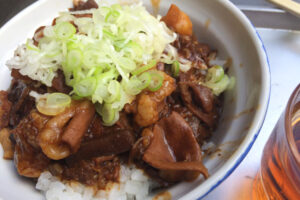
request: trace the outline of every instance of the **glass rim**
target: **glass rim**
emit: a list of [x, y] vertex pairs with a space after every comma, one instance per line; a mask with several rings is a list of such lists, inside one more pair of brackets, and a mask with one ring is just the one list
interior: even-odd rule
[[296, 161], [298, 166], [300, 166], [300, 153], [298, 150], [294, 136], [292, 126], [292, 119], [294, 112], [294, 108], [296, 104], [297, 103], [299, 102], [300, 104], [300, 101], [297, 102], [297, 100], [300, 96], [300, 83], [295, 89], [290, 97], [286, 108], [285, 117], [285, 130], [287, 138], [289, 148], [292, 153], [293, 156]]

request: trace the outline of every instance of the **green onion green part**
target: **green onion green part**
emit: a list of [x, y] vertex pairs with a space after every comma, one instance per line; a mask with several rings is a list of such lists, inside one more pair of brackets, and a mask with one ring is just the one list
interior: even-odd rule
[[148, 89], [153, 92], [156, 92], [157, 91], [162, 87], [164, 79], [163, 75], [157, 71], [153, 71], [149, 74], [151, 74], [151, 79]]
[[131, 73], [133, 74], [131, 75], [138, 75], [148, 70], [153, 68], [155, 65], [156, 67], [157, 61], [153, 60], [151, 61], [146, 65], [143, 65], [145, 66], [139, 68]]
[[180, 63], [178, 61], [174, 61], [172, 65], [172, 73], [174, 77], [178, 77], [179, 76], [180, 68]]

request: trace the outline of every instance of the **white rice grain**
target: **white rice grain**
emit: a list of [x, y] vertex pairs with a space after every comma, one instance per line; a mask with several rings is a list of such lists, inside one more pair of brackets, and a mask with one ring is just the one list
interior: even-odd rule
[[146, 176], [142, 170], [138, 169], [133, 166], [126, 166], [122, 165], [120, 172], [120, 183], [108, 183], [105, 190], [100, 190], [95, 194], [93, 189], [82, 184], [77, 182], [62, 182], [56, 177], [52, 176], [50, 172], [45, 172], [41, 174], [35, 188], [43, 192], [47, 200], [147, 200], [151, 189], [157, 186], [157, 183], [152, 180], [147, 176]]

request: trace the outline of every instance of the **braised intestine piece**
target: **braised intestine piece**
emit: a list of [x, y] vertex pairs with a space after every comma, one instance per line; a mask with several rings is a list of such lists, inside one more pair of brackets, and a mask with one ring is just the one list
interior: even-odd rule
[[72, 105], [63, 112], [64, 113], [59, 114], [48, 121], [38, 137], [39, 139], [39, 143], [44, 154], [49, 158], [55, 160], [59, 160], [68, 157], [71, 153], [75, 153], [79, 149], [81, 140], [88, 128], [90, 123], [94, 117], [95, 111], [94, 107], [92, 103], [88, 101], [76, 102], [73, 101]]
[[[199, 146], [194, 136], [191, 128], [181, 116], [177, 112], [173, 112], [170, 116], [162, 119], [155, 125], [152, 132], [151, 141], [143, 156], [143, 160], [150, 165], [155, 168], [159, 170], [160, 177], [167, 181], [171, 182], [186, 181], [191, 181], [198, 177], [199, 173], [203, 174], [207, 178], [208, 174], [207, 170], [201, 161], [201, 151]], [[146, 130], [149, 132], [149, 129]]]
[[84, 135], [88, 129], [90, 124], [92, 121], [95, 114], [95, 109], [93, 104], [89, 101], [82, 101], [75, 109], [75, 114], [73, 118], [69, 123], [64, 132], [62, 136], [62, 141], [69, 145], [70, 148], [72, 152], [73, 153], [77, 152], [80, 146], [81, 141]]
[[173, 28], [175, 32], [176, 32], [182, 35], [189, 35], [189, 36], [193, 34], [193, 28], [192, 23], [189, 17], [189, 16], [179, 9], [176, 5], [172, 4], [168, 11], [167, 15], [162, 18], [162, 22], [163, 20], [169, 28]]
[[40, 148], [39, 143], [37, 138], [40, 131], [41, 131], [45, 124], [50, 118], [39, 113], [34, 109], [30, 114], [23, 119], [21, 121], [17, 127], [11, 131], [15, 142], [15, 148], [14, 159], [15, 165], [19, 174], [26, 177], [35, 178], [39, 177], [42, 172], [46, 169], [50, 161], [42, 152]]
[[211, 90], [211, 89], [208, 88], [198, 83], [192, 78], [194, 76], [187, 74], [180, 74], [179, 89], [180, 89], [181, 97], [183, 101], [185, 106], [196, 116], [202, 121], [210, 127], [213, 128], [215, 125], [217, 121], [217, 117], [218, 115], [215, 109], [213, 109], [215, 104], [214, 96]]
[[127, 130], [117, 130], [109, 134], [106, 134], [101, 137], [85, 142], [83, 142], [80, 146], [80, 148], [77, 153], [69, 157], [67, 160], [73, 163], [74, 162], [85, 159], [90, 159], [94, 157], [100, 157], [100, 158], [104, 157], [117, 155], [126, 152], [130, 151], [135, 141], [135, 139], [134, 135], [131, 131]]
[[73, 108], [69, 108], [64, 112], [54, 117], [48, 121], [38, 137], [40, 146], [44, 154], [49, 158], [55, 160], [59, 160], [65, 158], [71, 154], [71, 151], [68, 145], [61, 140], [64, 126], [68, 123], [68, 122], [75, 114], [75, 109]]
[[159, 120], [159, 114], [161, 110], [164, 107], [160, 106], [165, 103], [164, 102], [165, 98], [169, 96], [176, 88], [176, 84], [174, 79], [165, 73], [161, 72], [162, 73], [164, 77], [164, 81], [162, 86], [158, 91], [154, 92], [145, 91], [137, 96], [137, 107], [136, 112], [134, 118], [136, 123], [140, 126], [145, 127], [153, 124]]

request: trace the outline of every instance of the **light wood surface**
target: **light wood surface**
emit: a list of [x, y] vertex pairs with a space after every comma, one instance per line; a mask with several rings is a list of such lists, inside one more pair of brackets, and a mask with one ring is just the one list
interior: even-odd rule
[[300, 3], [298, 3], [292, 0], [269, 0], [269, 2], [273, 3], [287, 11], [299, 17], [300, 17]]

